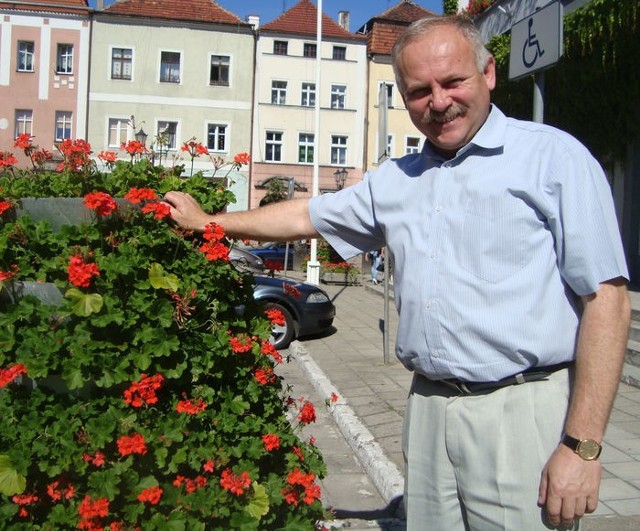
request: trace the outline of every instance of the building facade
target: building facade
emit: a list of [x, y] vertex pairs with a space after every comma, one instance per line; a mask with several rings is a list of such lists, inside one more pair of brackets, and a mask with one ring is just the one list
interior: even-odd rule
[[[326, 15], [322, 15], [322, 37], [319, 50], [317, 39], [317, 7], [308, 0], [300, 0], [296, 5], [260, 28], [256, 54], [256, 86], [254, 103], [255, 113], [253, 137], [250, 207], [259, 206], [269, 180], [276, 178], [293, 182], [296, 196], [311, 196], [314, 168], [317, 156], [319, 191], [334, 191], [337, 187], [335, 173], [346, 171], [346, 180], [340, 186], [359, 181], [362, 176], [366, 90], [362, 80], [366, 78], [366, 42], [364, 37], [349, 32], [345, 25], [341, 25]], [[316, 100], [320, 103], [319, 136], [316, 143]], [[320, 57], [320, 84], [317, 83], [317, 57]]]
[[[29, 0], [25, 2], [0, 2], [0, 120], [0, 145], [4, 150], [13, 148], [15, 138], [22, 134], [28, 134], [34, 137], [33, 143], [55, 154], [55, 145], [67, 138], [85, 137], [88, 115], [87, 101], [90, 48], [90, 10], [85, 0]], [[22, 153], [14, 151], [23, 167], [29, 163]]]
[[[148, 155], [154, 162], [168, 166], [184, 164], [186, 173], [200, 170], [207, 176], [226, 177], [238, 201], [229, 208], [245, 210], [248, 206], [248, 166], [229, 173], [235, 154], [251, 150], [252, 102], [255, 40], [252, 26], [209, 0], [123, 0], [95, 13], [93, 25], [90, 102], [91, 118], [88, 131], [88, 139], [96, 153], [102, 150], [118, 151], [121, 158], [129, 156], [119, 148], [123, 143], [136, 139], [136, 134], [145, 132]], [[207, 147], [209, 154], [192, 158], [181, 147], [192, 140]]]

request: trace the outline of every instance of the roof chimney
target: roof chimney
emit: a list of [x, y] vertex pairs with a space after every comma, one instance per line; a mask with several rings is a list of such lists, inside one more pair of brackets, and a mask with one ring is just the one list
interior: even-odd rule
[[350, 16], [349, 11], [339, 11], [338, 16], [338, 22], [341, 27], [347, 31], [349, 31], [350, 20]]
[[253, 29], [256, 30], [259, 28], [260, 23], [260, 19], [259, 15], [255, 15], [251, 14], [246, 17], [246, 22], [253, 26]]
[[99, 11], [103, 11], [104, 9], [104, 0], [97, 0], [96, 10]]

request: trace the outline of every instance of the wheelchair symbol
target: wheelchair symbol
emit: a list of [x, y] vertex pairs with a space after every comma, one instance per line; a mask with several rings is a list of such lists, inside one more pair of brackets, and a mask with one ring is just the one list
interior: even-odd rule
[[[524, 65], [528, 68], [532, 67], [540, 57], [544, 56], [544, 50], [542, 49], [535, 33], [532, 32], [533, 20], [532, 18], [528, 20], [528, 37], [525, 41], [522, 52], [522, 60]], [[533, 57], [529, 60], [527, 57]]]

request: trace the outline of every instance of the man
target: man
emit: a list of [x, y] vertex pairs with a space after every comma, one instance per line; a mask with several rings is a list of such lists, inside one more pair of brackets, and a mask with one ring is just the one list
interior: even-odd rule
[[394, 46], [393, 61], [397, 83], [412, 121], [427, 138], [422, 153], [389, 160], [354, 187], [312, 199], [287, 202], [248, 212], [209, 216], [187, 195], [171, 192], [165, 196], [176, 222], [199, 231], [210, 221], [218, 222], [231, 237], [298, 239], [322, 235], [345, 257], [386, 245], [395, 266], [394, 290], [400, 318], [396, 349], [399, 359], [415, 374], [406, 412], [403, 447], [406, 461], [405, 503], [409, 530], [478, 529], [529, 530], [571, 525], [596, 507], [601, 473], [599, 452], [624, 359], [630, 314], [626, 285], [628, 276], [608, 185], [599, 165], [576, 139], [551, 127], [507, 118], [489, 102], [495, 83], [495, 64], [471, 22], [462, 16], [425, 18], [411, 25]]

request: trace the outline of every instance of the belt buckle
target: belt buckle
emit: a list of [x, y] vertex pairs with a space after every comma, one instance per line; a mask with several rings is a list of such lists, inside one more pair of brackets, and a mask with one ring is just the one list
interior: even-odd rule
[[469, 395], [473, 393], [464, 382], [459, 381], [455, 381], [443, 379], [438, 381], [446, 386], [456, 391], [461, 395]]

